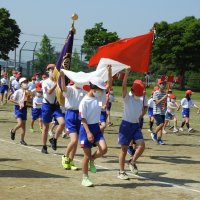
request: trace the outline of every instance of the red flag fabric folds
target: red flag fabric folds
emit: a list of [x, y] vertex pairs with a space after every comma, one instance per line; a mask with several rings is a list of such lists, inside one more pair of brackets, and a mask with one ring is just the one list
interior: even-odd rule
[[108, 58], [122, 63], [131, 67], [132, 71], [135, 71], [143, 73], [148, 72], [148, 67], [150, 60], [151, 51], [153, 38], [153, 32], [149, 32], [149, 33], [131, 38], [128, 38], [117, 41], [100, 47], [97, 52], [89, 61], [89, 67], [91, 67], [98, 64], [101, 58]]

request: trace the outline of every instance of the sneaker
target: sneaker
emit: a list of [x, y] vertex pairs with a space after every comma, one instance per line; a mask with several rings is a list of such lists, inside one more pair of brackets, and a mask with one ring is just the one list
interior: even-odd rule
[[50, 139], [49, 140], [49, 141], [51, 144], [52, 149], [56, 151], [57, 147], [57, 139], [53, 138], [52, 138]]
[[162, 130], [163, 134], [167, 134], [167, 133], [164, 129]]
[[152, 129], [148, 129], [148, 132], [151, 132], [149, 133], [153, 132]]
[[130, 169], [133, 174], [138, 174], [138, 169], [136, 165], [137, 164], [130, 162], [133, 160], [131, 160], [130, 159], [128, 164]]
[[179, 131], [183, 132], [183, 128], [181, 127], [180, 126]]
[[168, 129], [170, 130], [174, 128], [174, 126], [170, 126]]
[[84, 177], [83, 177], [81, 185], [86, 187], [90, 187], [94, 185], [93, 184], [89, 178], [90, 177], [86, 176]]
[[177, 133], [179, 130], [176, 128], [174, 128], [173, 133]]
[[135, 149], [134, 150], [132, 146], [128, 146], [128, 148], [127, 153], [131, 156], [133, 156], [136, 150]]
[[48, 133], [50, 137], [53, 137], [54, 135], [54, 133], [50, 130], [49, 129]]
[[112, 121], [111, 123], [110, 121], [108, 124], [109, 127], [113, 125]]
[[23, 139], [22, 141], [21, 139], [20, 144], [23, 145], [27, 146], [27, 144]]
[[43, 146], [41, 152], [45, 154], [48, 154], [47, 150], [47, 146]]
[[34, 129], [30, 128], [29, 130], [32, 134], [34, 131]]
[[15, 140], [15, 131], [14, 133], [12, 128], [10, 131], [11, 140]]
[[124, 180], [129, 180], [129, 178], [125, 171], [121, 172], [119, 172], [118, 177], [119, 179]]
[[165, 144], [161, 139], [156, 142], [160, 145], [164, 145]]
[[62, 165], [64, 169], [69, 170], [71, 169], [70, 165], [70, 161], [69, 158], [64, 155], [62, 157]]
[[151, 135], [153, 141], [157, 141], [157, 134], [156, 134], [152, 132]]
[[188, 131], [188, 133], [193, 131], [193, 128], [189, 128]]
[[96, 171], [96, 168], [94, 164], [94, 160], [90, 160], [89, 163], [89, 171], [93, 172], [91, 173], [96, 173], [97, 169]]
[[73, 160], [70, 160], [70, 166], [71, 170], [78, 170], [78, 167], [75, 166]]

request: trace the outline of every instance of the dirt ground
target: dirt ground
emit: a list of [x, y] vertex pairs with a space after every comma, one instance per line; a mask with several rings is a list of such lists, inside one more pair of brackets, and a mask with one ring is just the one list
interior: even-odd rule
[[[114, 126], [106, 128], [105, 137], [109, 148], [107, 155], [100, 159], [96, 160], [98, 172], [95, 174], [89, 174], [95, 186], [91, 188], [86, 188], [81, 185], [82, 174], [81, 172], [81, 161], [83, 156], [82, 149], [78, 148], [75, 163], [80, 169], [79, 171], [69, 171], [63, 170], [61, 163], [61, 159], [69, 139], [58, 138], [58, 149], [55, 153], [50, 147], [48, 148], [49, 154], [45, 155], [41, 153], [41, 135], [39, 131], [31, 133], [27, 130], [26, 139], [28, 146], [23, 146], [19, 144], [20, 136], [20, 132], [17, 133], [15, 141], [10, 140], [9, 130], [15, 125], [15, 120], [12, 111], [12, 106], [8, 105], [0, 108], [0, 199], [8, 200], [19, 199], [47, 200], [86, 199], [104, 200], [111, 199], [132, 199], [136, 200], [143, 199], [165, 200], [172, 199], [189, 200], [193, 199], [200, 200], [200, 194], [200, 116], [193, 111], [193, 115], [191, 125], [196, 131], [193, 133], [188, 134], [186, 130], [182, 133], [176, 135], [171, 132], [162, 136], [167, 145], [160, 146], [151, 140], [150, 134], [147, 130], [148, 120], [146, 117], [143, 132], [146, 144], [146, 149], [142, 156], [138, 161], [139, 174], [138, 176], [131, 174], [127, 165], [126, 168], [131, 180], [121, 180], [117, 178], [118, 172], [118, 156], [120, 147], [117, 142], [118, 130], [121, 119], [121, 103], [119, 101], [114, 104], [112, 121], [114, 122]], [[30, 121], [28, 121], [27, 126], [29, 128]], [[180, 120], [180, 112], [178, 116]]]

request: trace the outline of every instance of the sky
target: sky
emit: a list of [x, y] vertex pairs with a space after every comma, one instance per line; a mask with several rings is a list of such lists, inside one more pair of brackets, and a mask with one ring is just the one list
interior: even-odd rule
[[[74, 44], [74, 48], [79, 48], [83, 41], [85, 30], [93, 27], [95, 23], [103, 22], [103, 27], [112, 32], [116, 32], [120, 38], [125, 38], [137, 36], [148, 32], [155, 22], [167, 21], [169, 24], [180, 20], [187, 16], [195, 16], [196, 18], [200, 18], [200, 0], [72, 0], [0, 0], [0, 7], [3, 7], [10, 11], [11, 18], [15, 19], [22, 32], [20, 39], [21, 44], [17, 50], [17, 60], [19, 56], [19, 50], [26, 41], [31, 41], [26, 43], [26, 48], [33, 49], [35, 42], [40, 42], [43, 34], [47, 34], [48, 38], [49, 36], [53, 45], [54, 43], [57, 49], [62, 48], [64, 41], [69, 31], [72, 22], [71, 17], [73, 13], [77, 13], [79, 17], [75, 24], [76, 32]], [[22, 59], [25, 60], [31, 59], [33, 53], [29, 52], [28, 56], [24, 54]], [[11, 59], [14, 59], [14, 52], [9, 53]], [[40, 48], [38, 44], [36, 48]]]

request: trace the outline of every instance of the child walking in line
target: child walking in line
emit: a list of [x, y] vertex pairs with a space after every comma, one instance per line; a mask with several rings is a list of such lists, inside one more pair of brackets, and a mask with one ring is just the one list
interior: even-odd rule
[[[79, 111], [81, 118], [81, 125], [79, 135], [80, 144], [83, 149], [84, 153], [84, 155], [82, 163], [82, 170], [83, 174], [82, 185], [88, 187], [93, 186], [93, 184], [88, 175], [88, 163], [89, 165], [89, 169], [92, 173], [96, 173], [96, 168], [94, 164], [94, 160], [98, 158], [103, 156], [107, 151], [107, 145], [105, 141], [103, 133], [101, 131], [99, 123], [100, 119], [101, 110], [102, 102], [102, 97], [103, 91], [107, 88], [104, 86], [104, 82], [101, 78], [97, 77], [93, 77], [90, 81], [90, 90], [85, 96], [81, 102], [79, 107]], [[96, 151], [92, 154], [92, 149], [93, 145], [98, 147]], [[111, 66], [108, 66], [108, 70], [111, 70]]]
[[65, 111], [66, 109], [65, 118], [65, 126], [68, 131], [70, 139], [70, 141], [68, 145], [67, 144], [66, 152], [62, 157], [62, 165], [64, 169], [68, 170], [73, 169], [71, 170], [75, 170], [79, 169], [75, 165], [73, 160], [77, 149], [79, 132], [80, 127], [81, 123], [81, 120], [79, 116], [79, 105], [85, 94], [85, 91], [74, 84], [75, 85], [67, 86], [65, 84], [65, 76], [63, 72], [62, 71], [60, 72], [61, 78], [61, 83], [63, 94], [65, 98]]
[[7, 72], [3, 72], [2, 74], [3, 78], [1, 78], [1, 84], [0, 91], [1, 97], [0, 101], [1, 105], [4, 105], [2, 104], [7, 103], [8, 93], [8, 87], [9, 89], [8, 83]]
[[40, 87], [36, 87], [35, 93], [36, 91], [36, 95], [33, 99], [32, 114], [31, 126], [29, 130], [33, 133], [34, 131], [34, 123], [38, 118], [40, 130], [42, 131], [42, 111], [41, 109], [43, 97], [42, 94], [42, 89], [40, 84]]
[[188, 128], [188, 132], [192, 132], [193, 130], [193, 128], [191, 128], [189, 123], [190, 119], [190, 108], [193, 106], [198, 109], [198, 113], [200, 109], [196, 104], [193, 103], [192, 97], [191, 99], [193, 92], [191, 90], [187, 90], [185, 93], [185, 98], [182, 99], [181, 102], [180, 106], [182, 107], [182, 123], [180, 129], [179, 127], [179, 131], [181, 131], [182, 133], [184, 125], [186, 124], [187, 128]]
[[176, 96], [174, 94], [170, 94], [169, 96], [170, 100], [167, 103], [167, 109], [165, 115], [165, 122], [163, 128], [163, 133], [166, 134], [167, 132], [166, 133], [165, 129], [169, 121], [172, 120], [174, 121], [174, 126], [173, 124], [174, 129], [173, 132], [176, 133], [178, 132], [177, 123], [177, 118], [175, 116], [175, 109], [177, 110], [179, 107], [177, 103], [176, 102]]
[[151, 92], [151, 97], [148, 101], [148, 109], [149, 123], [149, 127], [148, 131], [151, 132], [153, 132], [154, 116], [153, 118], [153, 107], [154, 103], [153, 96], [154, 91]]
[[122, 89], [122, 95], [124, 103], [124, 108], [122, 117], [122, 121], [119, 129], [118, 140], [118, 141], [121, 146], [121, 148], [119, 156], [119, 168], [120, 168], [118, 176], [119, 179], [128, 180], [129, 178], [125, 171], [125, 160], [127, 152], [128, 147], [131, 141], [134, 140], [136, 144], [137, 147], [135, 152], [132, 158], [128, 161], [129, 167], [132, 173], [136, 174], [138, 173], [138, 169], [136, 165], [136, 162], [143, 152], [145, 148], [145, 145], [142, 133], [140, 127], [140, 120], [144, 115], [143, 102], [143, 98], [140, 98], [143, 96], [145, 88], [144, 85], [141, 80], [136, 80], [134, 81], [131, 89], [131, 93], [130, 94], [127, 90], [127, 81], [128, 75], [131, 69], [127, 68], [125, 72], [125, 75], [123, 80]]
[[25, 137], [26, 128], [27, 112], [26, 101], [27, 103], [27, 97], [26, 93], [28, 89], [28, 80], [25, 78], [20, 78], [19, 83], [21, 88], [15, 91], [13, 95], [11, 96], [10, 101], [15, 104], [14, 109], [15, 116], [17, 121], [17, 125], [12, 129], [10, 131], [11, 140], [15, 140], [15, 135], [17, 130], [21, 128], [22, 130], [20, 144], [24, 145], [28, 145], [27, 144], [24, 139]]

